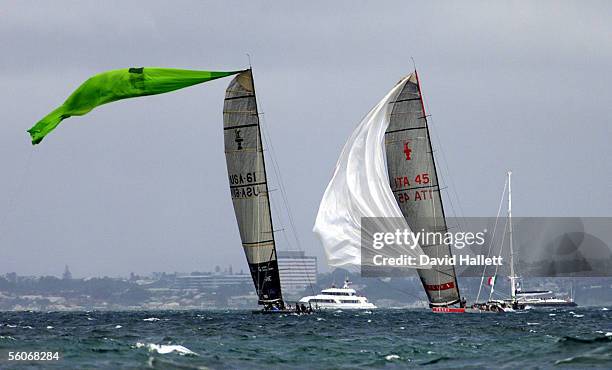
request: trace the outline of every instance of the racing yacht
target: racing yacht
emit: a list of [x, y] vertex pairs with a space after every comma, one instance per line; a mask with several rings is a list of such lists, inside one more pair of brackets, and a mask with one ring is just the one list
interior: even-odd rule
[[323, 289], [318, 295], [302, 297], [297, 304], [303, 304], [314, 309], [338, 309], [361, 310], [376, 309], [377, 307], [372, 303], [368, 302], [366, 297], [358, 295], [356, 291], [349, 287], [350, 281], [346, 279], [342, 288], [337, 288], [333, 286], [331, 288]]

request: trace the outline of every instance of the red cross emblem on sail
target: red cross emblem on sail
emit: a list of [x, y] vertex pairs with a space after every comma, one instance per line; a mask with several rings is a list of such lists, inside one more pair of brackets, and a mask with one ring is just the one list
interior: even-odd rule
[[411, 160], [411, 154], [412, 150], [410, 149], [408, 145], [409, 141], [405, 141], [407, 142], [404, 142], [404, 147], [403, 151], [406, 157], [406, 160]]

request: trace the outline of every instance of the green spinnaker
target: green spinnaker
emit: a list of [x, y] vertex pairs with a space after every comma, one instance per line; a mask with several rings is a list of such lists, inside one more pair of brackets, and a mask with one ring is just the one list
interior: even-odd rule
[[63, 119], [73, 116], [81, 116], [101, 105], [123, 99], [164, 93], [187, 87], [212, 80], [236, 74], [243, 71], [232, 71], [228, 72], [188, 70], [165, 68], [143, 67], [141, 68], [129, 68], [109, 71], [98, 74], [88, 79], [67, 98], [65, 102], [42, 119], [29, 129], [33, 145], [40, 143], [46, 135], [57, 127]]

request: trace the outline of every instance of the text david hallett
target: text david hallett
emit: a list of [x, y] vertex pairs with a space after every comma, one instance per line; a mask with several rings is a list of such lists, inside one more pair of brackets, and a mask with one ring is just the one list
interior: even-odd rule
[[459, 265], [466, 266], [501, 266], [503, 263], [503, 257], [498, 256], [490, 257], [483, 255], [478, 255], [472, 256], [468, 255], [450, 256], [446, 255], [442, 257], [432, 257], [425, 255], [416, 256], [402, 255], [398, 257], [388, 257], [380, 255], [375, 255], [373, 258], [373, 264], [377, 266], [424, 266], [428, 265], [433, 266], [455, 266]]

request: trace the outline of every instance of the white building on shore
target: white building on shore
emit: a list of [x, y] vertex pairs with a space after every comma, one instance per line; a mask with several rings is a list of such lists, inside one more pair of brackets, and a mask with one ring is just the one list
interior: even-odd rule
[[277, 257], [281, 283], [283, 293], [290, 294], [298, 294], [303, 292], [313, 286], [317, 284], [317, 258], [313, 256], [306, 256], [303, 251], [277, 251]]

